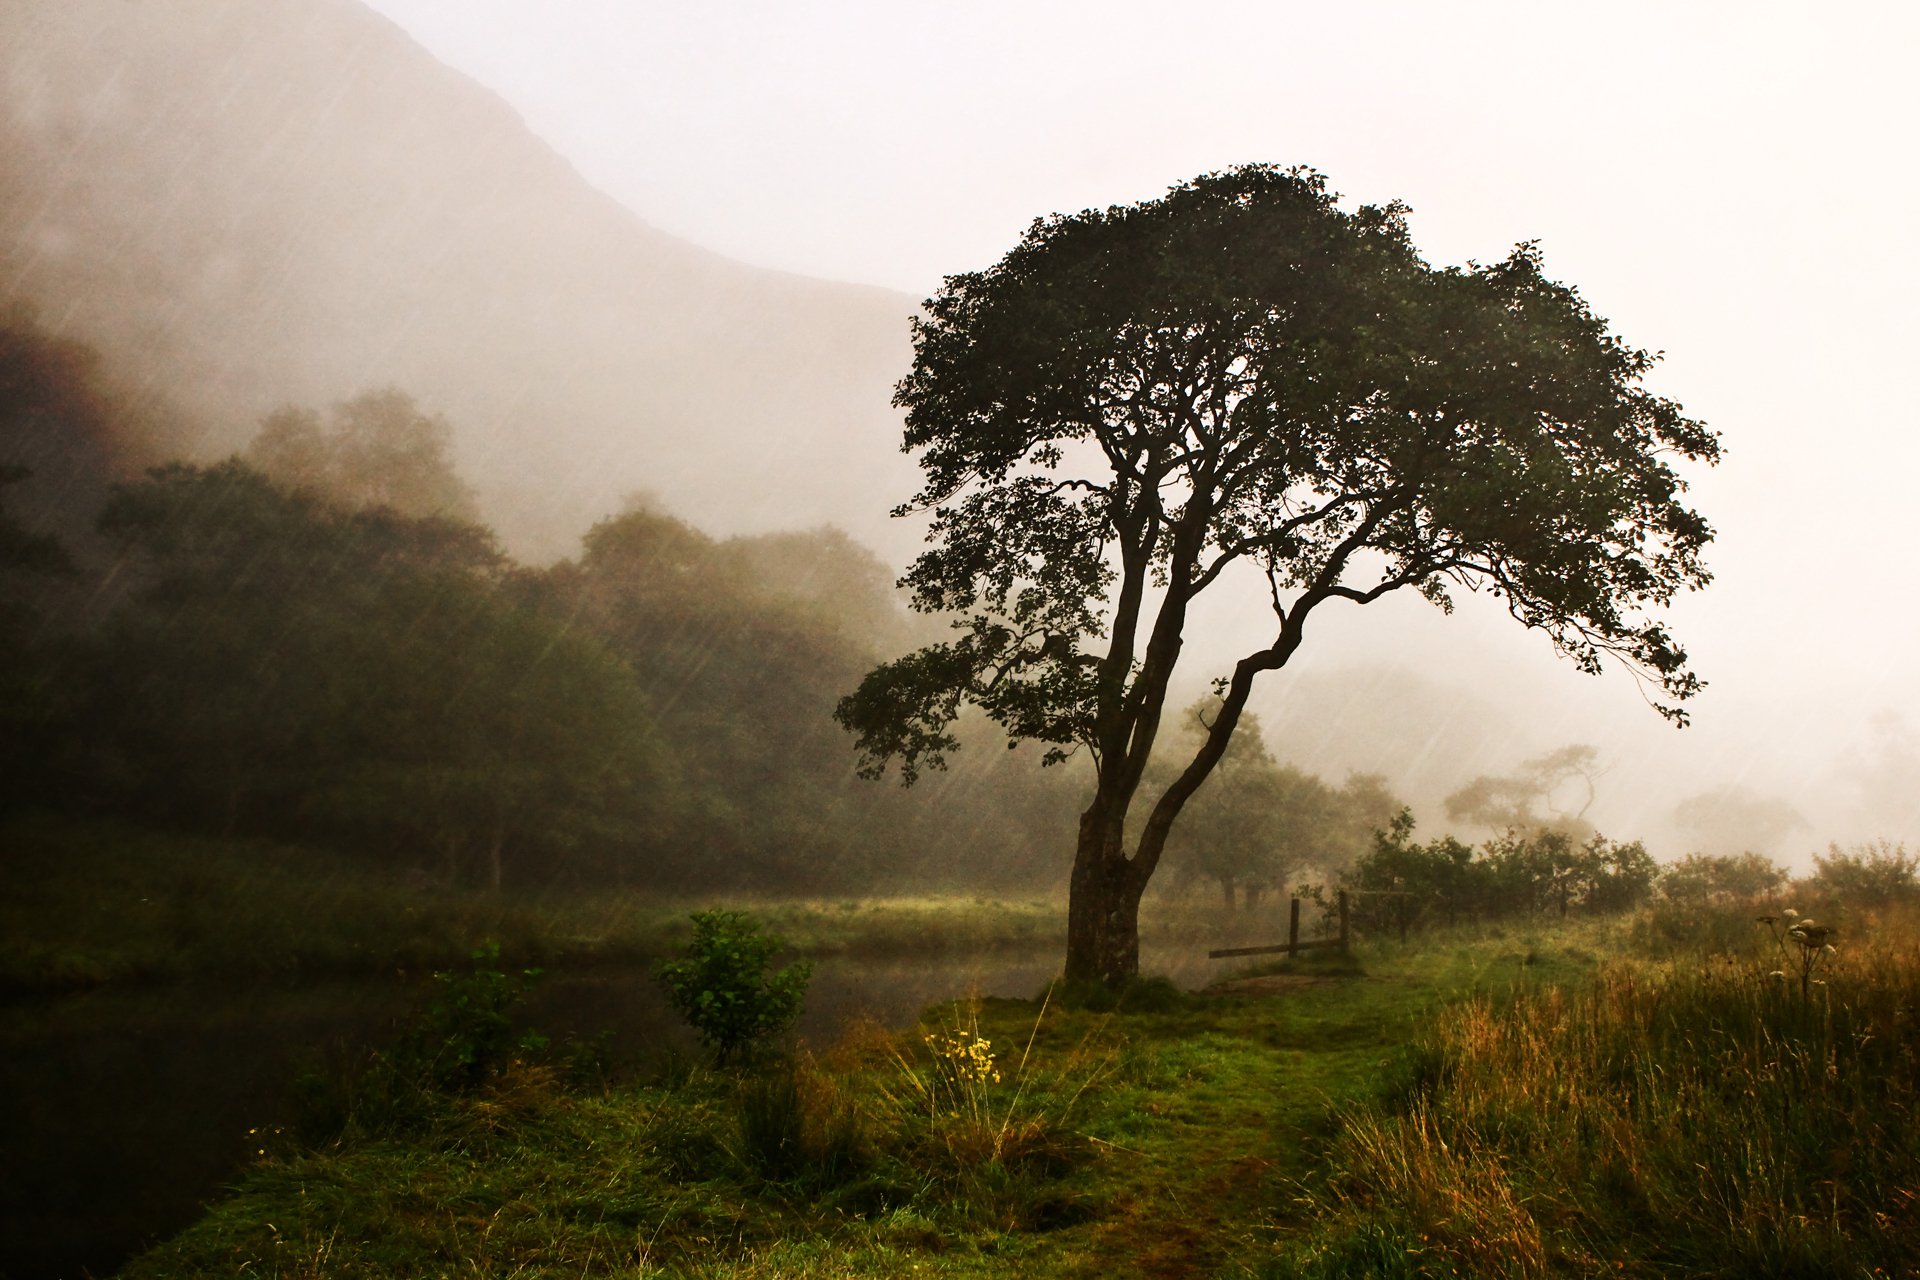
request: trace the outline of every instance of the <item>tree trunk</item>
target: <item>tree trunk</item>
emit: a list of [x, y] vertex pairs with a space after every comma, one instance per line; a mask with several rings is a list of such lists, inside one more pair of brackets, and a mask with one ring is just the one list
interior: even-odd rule
[[1109, 817], [1099, 797], [1082, 817], [1078, 847], [1071, 881], [1065, 978], [1070, 984], [1098, 981], [1115, 988], [1138, 975], [1138, 907], [1145, 886], [1124, 853], [1121, 818]]
[[488, 858], [489, 890], [497, 895], [503, 887], [503, 856], [504, 834], [497, 824], [490, 834], [487, 850]]

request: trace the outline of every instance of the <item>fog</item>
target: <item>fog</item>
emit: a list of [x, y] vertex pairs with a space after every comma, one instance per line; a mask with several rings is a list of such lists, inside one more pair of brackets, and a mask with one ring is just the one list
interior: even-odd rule
[[[240, 6], [48, 0], [1, 11], [0, 302], [97, 351], [123, 402], [123, 463], [224, 457], [283, 404], [322, 407], [392, 384], [452, 425], [452, 458], [511, 553], [533, 564], [576, 554], [580, 535], [636, 491], [713, 537], [838, 526], [897, 568], [913, 554], [916, 532], [884, 514], [914, 488], [888, 396], [910, 360], [906, 320], [946, 273], [990, 265], [1036, 215], [1150, 198], [1174, 181], [1247, 160], [1312, 164], [1353, 202], [1405, 199], [1429, 261], [1489, 260], [1530, 238], [1631, 344], [1665, 350], [1651, 384], [1723, 433], [1726, 463], [1691, 476], [1696, 504], [1717, 527], [1711, 587], [1672, 609], [1673, 628], [1709, 685], [1684, 733], [1656, 718], [1625, 672], [1582, 678], [1487, 601], [1468, 598], [1451, 618], [1414, 599], [1322, 613], [1296, 663], [1255, 698], [1275, 755], [1327, 776], [1381, 771], [1434, 830], [1446, 793], [1559, 746], [1590, 743], [1605, 765], [1591, 819], [1664, 855], [1762, 834], [1796, 866], [1827, 843], [1911, 833], [1916, 755], [1906, 528], [1919, 435], [1897, 381], [1915, 341], [1914, 171], [1901, 163], [1915, 18], [1905, 9], [1631, 5], [1556, 14], [1517, 5], [1206, 6], [1173, 23], [1145, 4], [907, 10], [881, 5], [674, 8], [592, 0], [543, 9], [496, 0], [329, 0]], [[1211, 604], [1187, 651], [1192, 694], [1263, 633], [1266, 601], [1254, 592]], [[43, 461], [22, 501], [51, 524], [82, 503]], [[1743, 795], [1785, 804], [1805, 825], [1703, 821]]]

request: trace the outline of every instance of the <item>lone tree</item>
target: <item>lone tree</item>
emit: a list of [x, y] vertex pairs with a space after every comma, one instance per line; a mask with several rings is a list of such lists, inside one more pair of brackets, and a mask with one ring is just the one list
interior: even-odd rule
[[[1283, 667], [1301, 645], [1307, 620], [1330, 600], [1364, 604], [1406, 587], [1449, 609], [1449, 586], [1490, 591], [1588, 673], [1614, 657], [1662, 690], [1661, 713], [1684, 723], [1680, 703], [1700, 688], [1683, 651], [1647, 610], [1709, 580], [1699, 558], [1712, 530], [1678, 499], [1685, 487], [1670, 459], [1716, 460], [1717, 436], [1639, 384], [1656, 357], [1622, 344], [1573, 289], [1546, 279], [1532, 243], [1492, 265], [1431, 269], [1412, 248], [1401, 204], [1342, 211], [1316, 172], [1250, 166], [1194, 179], [1152, 202], [1039, 220], [994, 268], [950, 277], [914, 326], [916, 364], [895, 392], [925, 485], [897, 514], [930, 512], [929, 544], [904, 577], [917, 610], [955, 614], [957, 636], [877, 668], [836, 709], [873, 777], [897, 760], [905, 783], [944, 762], [963, 703], [978, 705], [1010, 736], [1046, 743], [1049, 763], [1084, 747], [1096, 774], [1072, 868], [1066, 976], [1120, 983], [1138, 972], [1137, 906], [1180, 812], [1222, 758], [1258, 674]], [[1189, 760], [1157, 794], [1140, 796], [1194, 600], [1218, 584], [1269, 597], [1276, 630], [1215, 683], [1221, 707]]]

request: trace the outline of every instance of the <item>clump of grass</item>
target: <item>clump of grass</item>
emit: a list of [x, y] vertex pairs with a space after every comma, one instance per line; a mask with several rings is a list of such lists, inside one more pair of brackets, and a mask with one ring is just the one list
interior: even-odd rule
[[867, 1113], [853, 1089], [843, 1080], [822, 1069], [812, 1055], [803, 1053], [770, 1063], [739, 1081], [735, 1102], [742, 1157], [748, 1166], [765, 1178], [815, 1190], [843, 1185], [869, 1168], [874, 1160], [874, 1142]]
[[1913, 1213], [1920, 1168], [1920, 950], [1883, 943], [1828, 953], [1824, 933], [1809, 952], [1826, 975], [1801, 988], [1770, 969], [1766, 951], [1672, 964], [1614, 963], [1584, 990], [1544, 989], [1499, 1004], [1485, 997], [1444, 1010], [1409, 1074], [1380, 1101], [1347, 1113], [1322, 1175], [1303, 1190], [1303, 1218], [1320, 1227], [1280, 1252], [1279, 1274], [1372, 1275], [1383, 1239], [1404, 1250], [1392, 1274], [1522, 1276], [1591, 1272], [1615, 1265], [1699, 1276], [1908, 1274], [1920, 1261], [1920, 1225]]
[[950, 1194], [1010, 1226], [1035, 1212], [1034, 1184], [1063, 1174], [1090, 1145], [1072, 1130], [1083, 1103], [1112, 1070], [1114, 1057], [1092, 1030], [1064, 1055], [1048, 1055], [1044, 1063], [1033, 1053], [1050, 1004], [1043, 999], [1022, 1045], [999, 1045], [982, 1033], [981, 1003], [974, 999], [950, 1007], [932, 1024], [891, 1045], [892, 1073], [874, 1076], [881, 1119], [900, 1159], [948, 1186]]

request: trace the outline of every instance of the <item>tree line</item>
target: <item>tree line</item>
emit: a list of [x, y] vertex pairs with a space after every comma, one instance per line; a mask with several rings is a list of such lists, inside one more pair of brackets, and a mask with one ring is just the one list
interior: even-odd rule
[[40, 482], [61, 442], [111, 437], [113, 401], [86, 351], [15, 316], [0, 326], [0, 415], [9, 463], [0, 473], [0, 809], [55, 808], [211, 833], [318, 843], [388, 862], [435, 883], [504, 886], [564, 881], [766, 891], [1046, 880], [1073, 821], [1071, 780], [983, 750], [925, 797], [855, 784], [853, 747], [830, 718], [834, 700], [911, 627], [883, 564], [831, 528], [719, 540], [638, 501], [592, 526], [574, 557], [546, 567], [519, 563], [502, 549], [450, 459], [451, 427], [396, 389], [367, 392], [324, 412], [294, 408], [270, 415], [244, 452], [214, 464], [163, 463], [138, 478], [52, 490]]

